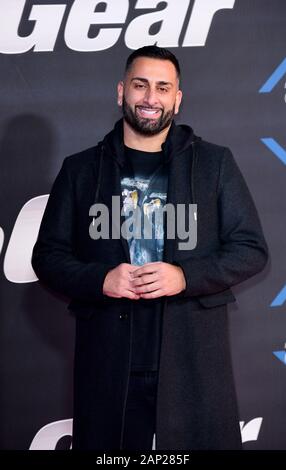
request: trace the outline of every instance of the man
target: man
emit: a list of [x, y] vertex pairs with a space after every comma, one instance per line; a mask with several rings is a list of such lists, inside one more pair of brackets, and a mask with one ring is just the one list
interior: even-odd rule
[[[226, 148], [206, 142], [195, 136], [190, 126], [175, 126], [174, 115], [179, 112], [182, 96], [179, 86], [180, 72], [178, 61], [170, 51], [154, 46], [147, 46], [133, 52], [127, 61], [124, 79], [118, 85], [118, 104], [122, 107], [123, 118], [97, 146], [65, 159], [51, 192], [32, 257], [32, 265], [40, 280], [50, 287], [72, 299], [69, 307], [76, 315], [76, 333], [74, 383], [74, 416], [73, 449], [119, 450], [151, 449], [154, 432], [156, 436], [156, 449], [184, 450], [201, 449], [241, 449], [241, 441], [237, 406], [231, 364], [227, 320], [227, 304], [235, 300], [230, 287], [262, 270], [267, 260], [267, 248], [255, 207], [247, 187], [230, 151]], [[189, 224], [193, 215], [197, 222], [197, 243], [194, 249], [180, 249], [180, 239], [166, 236], [166, 223], [155, 223], [155, 232], [161, 236], [149, 238], [123, 235], [97, 238], [98, 222], [96, 204], [104, 205], [108, 210], [107, 220], [113, 227], [118, 213], [113, 208], [114, 196], [120, 197], [120, 227], [124, 225], [130, 208], [138, 208], [147, 218], [168, 202], [176, 208], [178, 204], [197, 204], [197, 214], [187, 211], [182, 223]]]

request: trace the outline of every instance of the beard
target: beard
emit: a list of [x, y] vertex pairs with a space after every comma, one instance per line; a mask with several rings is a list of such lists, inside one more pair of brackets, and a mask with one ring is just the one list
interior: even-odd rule
[[160, 118], [155, 119], [149, 118], [143, 118], [138, 116], [136, 112], [137, 105], [135, 108], [135, 113], [123, 97], [122, 108], [123, 116], [125, 120], [130, 126], [135, 131], [142, 135], [148, 136], [152, 136], [158, 134], [170, 125], [172, 121], [175, 114], [175, 106], [170, 110], [166, 112], [162, 109]]

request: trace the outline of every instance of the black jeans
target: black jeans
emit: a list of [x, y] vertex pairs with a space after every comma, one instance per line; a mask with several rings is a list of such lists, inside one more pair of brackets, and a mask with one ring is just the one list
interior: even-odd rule
[[124, 450], [151, 450], [155, 431], [156, 419], [156, 397], [158, 374], [156, 371], [131, 371], [127, 401], [124, 432], [123, 447]]

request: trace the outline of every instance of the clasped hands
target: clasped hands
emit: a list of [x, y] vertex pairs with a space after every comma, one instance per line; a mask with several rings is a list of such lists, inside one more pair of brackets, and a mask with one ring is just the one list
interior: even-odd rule
[[126, 263], [122, 263], [115, 268], [109, 271], [106, 276], [103, 285], [103, 294], [112, 297], [119, 298], [123, 297], [136, 300], [140, 298], [147, 299], [152, 299], [164, 296], [169, 296], [177, 294], [186, 288], [186, 283], [183, 271], [180, 267], [169, 263], [159, 261], [157, 262], [152, 262], [139, 266]]

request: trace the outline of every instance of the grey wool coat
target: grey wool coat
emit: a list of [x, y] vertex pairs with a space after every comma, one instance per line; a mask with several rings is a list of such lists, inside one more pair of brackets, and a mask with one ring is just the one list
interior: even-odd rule
[[[163, 297], [163, 318], [157, 398], [156, 445], [157, 450], [241, 449], [238, 411], [232, 371], [228, 332], [227, 304], [236, 300], [230, 288], [264, 269], [267, 259], [267, 247], [254, 203], [239, 169], [229, 149], [206, 142], [195, 136], [191, 128], [173, 123], [162, 148], [169, 175], [167, 203], [197, 204], [197, 247], [192, 250], [178, 250], [178, 239], [165, 239], [164, 261], [181, 266], [186, 277], [186, 289], [177, 295]], [[76, 332], [74, 374], [74, 414], [73, 449], [111, 450], [122, 448], [127, 395], [130, 372], [133, 317], [136, 313], [136, 301], [123, 298], [117, 299], [105, 296], [102, 291], [104, 279], [109, 270], [123, 262], [130, 262], [128, 243], [125, 239], [93, 239], [88, 235], [91, 219], [88, 212], [95, 201], [104, 203], [111, 209], [112, 195], [120, 195], [120, 170], [124, 164], [123, 123], [120, 119], [115, 127], [97, 146], [66, 158], [52, 188], [32, 256], [32, 265], [41, 282], [71, 299], [69, 307], [76, 315]]]

